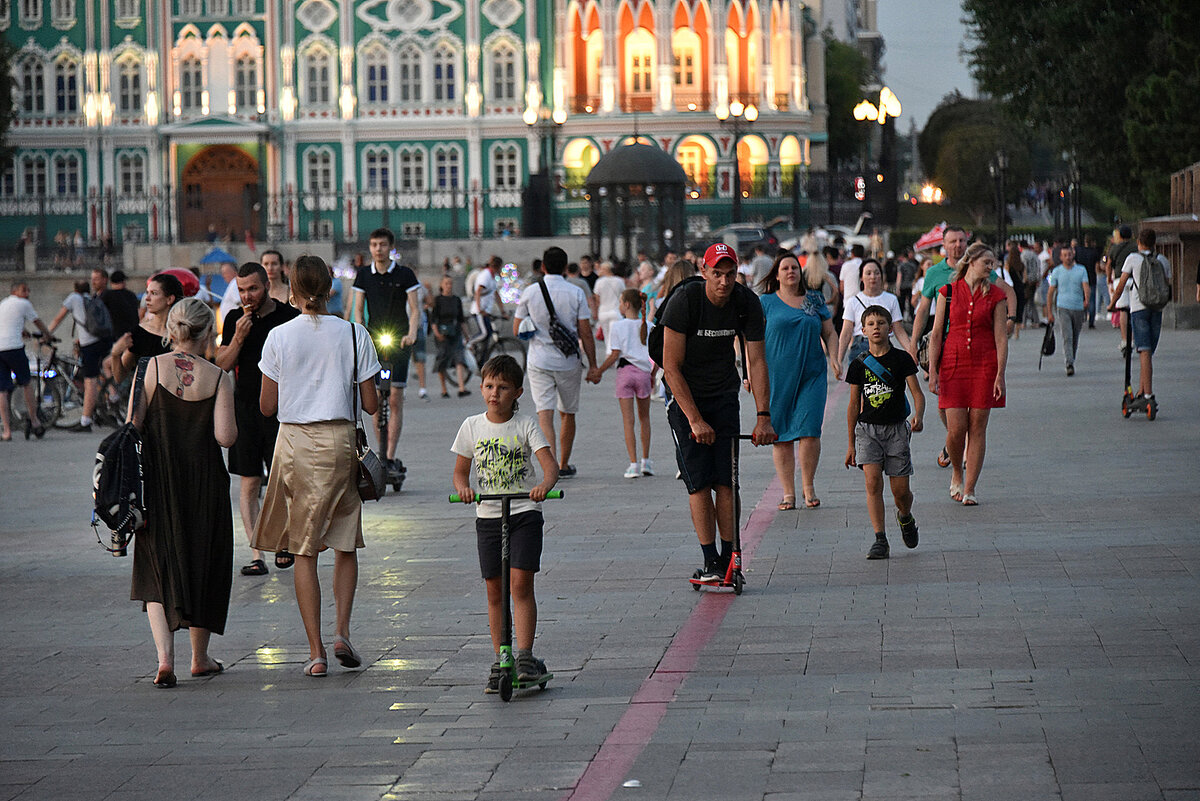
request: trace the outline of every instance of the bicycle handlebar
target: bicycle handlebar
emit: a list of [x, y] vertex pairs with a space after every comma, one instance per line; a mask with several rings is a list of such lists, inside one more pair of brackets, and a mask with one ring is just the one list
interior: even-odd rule
[[[528, 493], [500, 493], [498, 494], [476, 494], [473, 502], [501, 500], [508, 499], [512, 500], [519, 499], [529, 499]], [[548, 492], [546, 498], [548, 500], [564, 498], [564, 491], [559, 489], [555, 489]], [[456, 492], [449, 495], [449, 503], [462, 503], [462, 498]]]

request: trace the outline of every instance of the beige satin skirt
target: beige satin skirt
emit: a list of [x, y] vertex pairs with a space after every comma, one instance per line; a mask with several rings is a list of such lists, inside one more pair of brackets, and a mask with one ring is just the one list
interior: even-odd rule
[[356, 485], [357, 461], [354, 424], [348, 421], [329, 421], [307, 424], [280, 424], [265, 498], [253, 539], [253, 547], [268, 552], [287, 550], [293, 554], [311, 556], [328, 548], [347, 552], [364, 547], [361, 518], [361, 502]]

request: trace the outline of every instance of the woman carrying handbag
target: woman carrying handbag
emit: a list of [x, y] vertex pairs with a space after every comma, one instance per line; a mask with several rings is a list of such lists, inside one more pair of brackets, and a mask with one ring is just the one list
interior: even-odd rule
[[321, 589], [317, 578], [317, 554], [329, 548], [335, 551], [333, 591], [336, 603], [334, 656], [344, 668], [360, 667], [362, 659], [350, 642], [350, 619], [358, 576], [357, 549], [363, 546], [359, 488], [359, 454], [356, 446], [357, 404], [370, 415], [376, 411], [379, 399], [372, 380], [381, 367], [366, 328], [340, 319], [326, 310], [332, 282], [327, 264], [316, 256], [301, 256], [291, 272], [292, 302], [303, 314], [269, 332], [260, 365], [263, 375], [260, 407], [266, 415], [278, 414], [280, 427], [265, 498], [252, 547], [273, 553], [285, 549], [295, 556], [295, 585], [297, 601], [311, 652], [302, 673], [316, 678], [327, 674], [328, 662], [320, 628]]

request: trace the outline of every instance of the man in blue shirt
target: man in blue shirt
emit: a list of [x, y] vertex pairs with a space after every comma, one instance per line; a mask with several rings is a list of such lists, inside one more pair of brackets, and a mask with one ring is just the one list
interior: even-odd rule
[[1063, 245], [1059, 251], [1061, 263], [1050, 272], [1046, 307], [1049, 326], [1054, 324], [1057, 317], [1061, 335], [1067, 375], [1073, 377], [1079, 335], [1085, 319], [1091, 290], [1086, 269], [1074, 261], [1074, 249], [1069, 245]]

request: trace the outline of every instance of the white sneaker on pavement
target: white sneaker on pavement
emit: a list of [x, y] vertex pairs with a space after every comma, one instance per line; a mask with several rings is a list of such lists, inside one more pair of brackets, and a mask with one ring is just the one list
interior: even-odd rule
[[624, 478], [629, 479], [639, 478], [642, 474], [637, 463], [635, 462], [630, 463], [623, 475]]
[[647, 476], [651, 476], [655, 475], [653, 468], [652, 460], [650, 458], [646, 458], [641, 461], [640, 467], [642, 475]]

